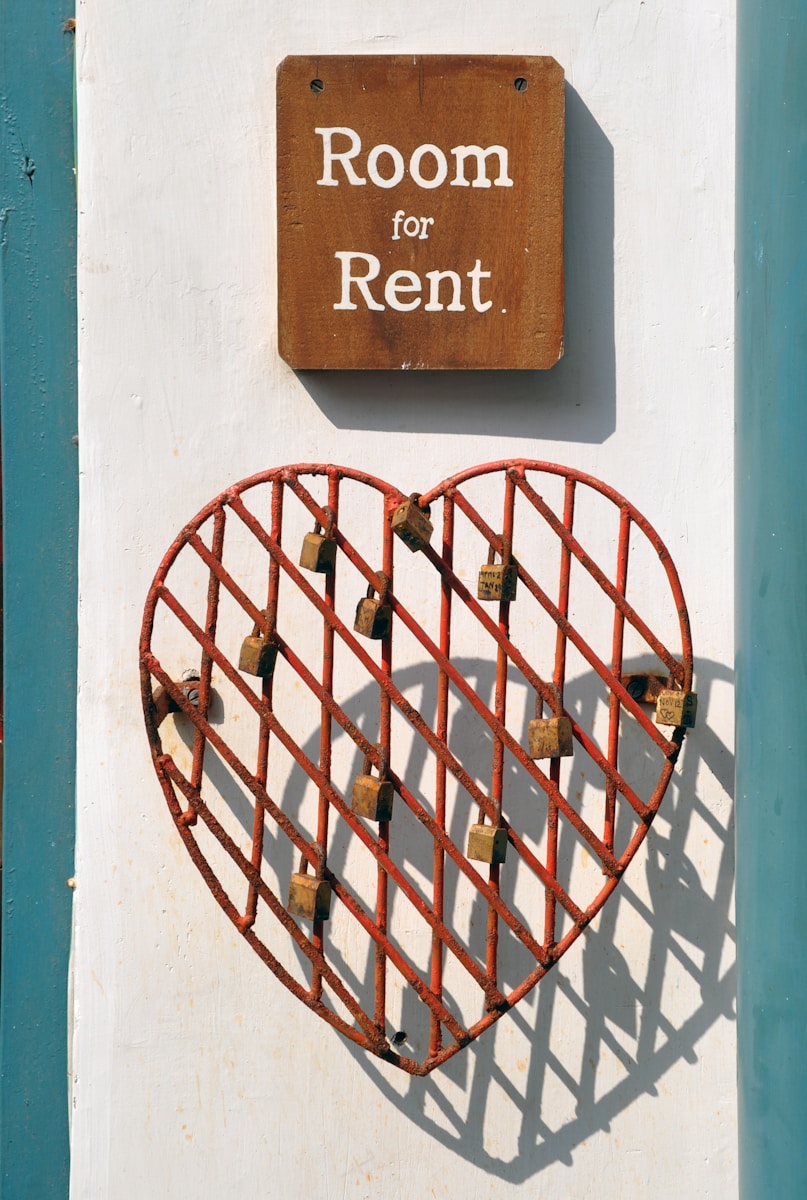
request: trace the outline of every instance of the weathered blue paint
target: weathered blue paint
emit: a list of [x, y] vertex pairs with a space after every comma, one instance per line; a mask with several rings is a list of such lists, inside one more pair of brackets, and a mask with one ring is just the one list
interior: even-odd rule
[[72, 893], [65, 882], [73, 874], [75, 742], [77, 559], [76, 352], [75, 237], [76, 218], [72, 108], [73, 34], [64, 32], [65, 20], [73, 15], [69, 0], [8, 0], [0, 6], [0, 82], [2, 157], [0, 163], [0, 377], [2, 381], [2, 442], [4, 555], [5, 763], [3, 852], [2, 973], [0, 984], [0, 1187], [1, 1200], [64, 1200], [68, 1193], [67, 987]]
[[740, 1181], [743, 1200], [807, 1197], [807, 959], [804, 918], [807, 907], [807, 729], [803, 714], [807, 689], [807, 117], [807, 0], [738, 0], [737, 405], [736, 464], [737, 771], [738, 1039]]

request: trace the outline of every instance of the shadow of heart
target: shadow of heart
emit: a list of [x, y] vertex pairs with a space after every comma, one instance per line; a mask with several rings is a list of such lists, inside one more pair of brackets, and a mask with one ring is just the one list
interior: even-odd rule
[[[575, 1148], [599, 1131], [608, 1131], [612, 1120], [643, 1094], [655, 1095], [661, 1079], [679, 1061], [698, 1064], [697, 1045], [715, 1022], [735, 1019], [735, 931], [731, 916], [734, 877], [733, 754], [705, 722], [714, 683], [733, 683], [733, 672], [718, 663], [699, 659], [697, 683], [704, 720], [688, 737], [677, 774], [644, 846], [644, 878], [626, 877], [585, 935], [579, 952], [572, 952], [511, 1015], [515, 1036], [501, 1026], [426, 1079], [410, 1079], [401, 1091], [397, 1074], [350, 1046], [351, 1056], [402, 1116], [465, 1159], [508, 1183], [522, 1183], [557, 1161], [570, 1166]], [[512, 1158], [504, 1159], [491, 1152], [485, 1129], [510, 1129]], [[707, 879], [695, 860], [696, 848], [706, 839], [717, 849], [717, 870]], [[701, 796], [697, 782], [712, 775], [717, 786], [710, 797]], [[490, 666], [481, 661], [465, 664], [470, 677]], [[375, 699], [367, 692], [351, 709], [358, 713]], [[592, 679], [579, 681], [579, 695], [591, 690]], [[645, 946], [640, 965], [632, 946]]]

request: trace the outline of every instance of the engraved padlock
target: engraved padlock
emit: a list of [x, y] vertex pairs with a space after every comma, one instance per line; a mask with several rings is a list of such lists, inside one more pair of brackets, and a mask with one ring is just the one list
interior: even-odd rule
[[420, 508], [417, 502], [419, 498], [417, 494], [414, 494], [396, 508], [391, 521], [392, 531], [406, 544], [410, 551], [415, 552], [425, 548], [429, 543], [433, 533], [433, 527], [429, 519], [430, 511], [428, 506], [424, 509]]
[[326, 879], [307, 873], [308, 863], [304, 854], [301, 858], [299, 871], [291, 875], [288, 898], [286, 907], [289, 914], [311, 920], [327, 920], [330, 914], [331, 894], [331, 885]]
[[242, 645], [239, 660], [239, 671], [261, 678], [266, 678], [272, 675], [274, 670], [278, 651], [278, 647], [272, 640], [271, 624], [268, 620], [268, 615], [264, 613], [267, 618], [267, 632], [262, 635], [258, 622], [254, 626], [252, 635], [246, 637]]
[[505, 828], [479, 824], [471, 826], [469, 833], [466, 858], [478, 861], [485, 862], [491, 865], [501, 864], [505, 862], [508, 839]]
[[328, 517], [328, 523], [323, 534], [321, 522], [316, 522], [314, 531], [304, 535], [299, 562], [300, 567], [313, 572], [326, 574], [333, 572], [335, 566], [337, 546], [332, 530], [333, 519], [330, 510], [326, 510]]
[[537, 760], [573, 756], [573, 736], [571, 719], [565, 716], [544, 719], [538, 718], [530, 721], [528, 727], [528, 751], [530, 759]]
[[369, 820], [379, 822], [391, 820], [394, 792], [393, 784], [384, 777], [383, 770], [378, 778], [372, 776], [370, 757], [365, 755], [362, 774], [356, 777], [353, 784], [351, 806], [353, 812]]
[[384, 602], [386, 591], [386, 582], [381, 574], [379, 578], [383, 580], [382, 591], [379, 597], [373, 595], [375, 589], [371, 583], [368, 587], [366, 596], [360, 600], [357, 606], [354, 624], [354, 630], [364, 636], [374, 640], [383, 639], [389, 631], [392, 618], [392, 607]]
[[678, 690], [668, 689], [661, 692], [657, 700], [655, 718], [656, 724], [687, 728], [692, 728], [695, 724], [697, 709], [697, 695], [693, 692], [686, 692]]
[[518, 579], [518, 566], [512, 560], [505, 542], [503, 561], [497, 565], [494, 561], [495, 555], [494, 547], [490, 546], [488, 554], [488, 562], [479, 569], [477, 596], [480, 600], [491, 601], [511, 601], [515, 599]]

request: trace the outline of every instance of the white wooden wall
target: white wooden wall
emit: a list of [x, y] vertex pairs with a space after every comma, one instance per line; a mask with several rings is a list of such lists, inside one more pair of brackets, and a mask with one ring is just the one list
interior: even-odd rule
[[[72, 1196], [77, 1200], [340, 1197], [565, 1197], [730, 1198], [736, 1191], [732, 936], [731, 671], [733, 104], [733, 0], [506, 0], [435, 4], [425, 0], [228, 0], [78, 0], [81, 550], [78, 813], [72, 1038]], [[692, 615], [701, 714], [662, 812], [611, 907], [521, 1008], [429, 1080], [412, 1080], [354, 1050], [286, 993], [225, 920], [178, 841], [150, 762], [139, 699], [137, 647], [144, 597], [159, 560], [180, 526], [225, 486], [267, 466], [320, 459], [360, 466], [413, 491], [471, 464], [510, 455], [574, 464], [621, 489], [655, 525], [676, 559]], [[548, 374], [294, 375], [276, 352], [274, 77], [285, 54], [310, 53], [549, 53], [563, 65], [567, 80], [566, 219], [566, 358]]]

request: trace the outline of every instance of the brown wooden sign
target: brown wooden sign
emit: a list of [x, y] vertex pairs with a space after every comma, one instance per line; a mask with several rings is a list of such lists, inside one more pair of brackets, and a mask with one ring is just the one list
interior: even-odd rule
[[563, 180], [564, 98], [562, 69], [552, 58], [400, 56], [289, 56], [278, 69], [278, 259], [279, 350], [291, 367], [302, 369], [550, 368], [563, 353]]

